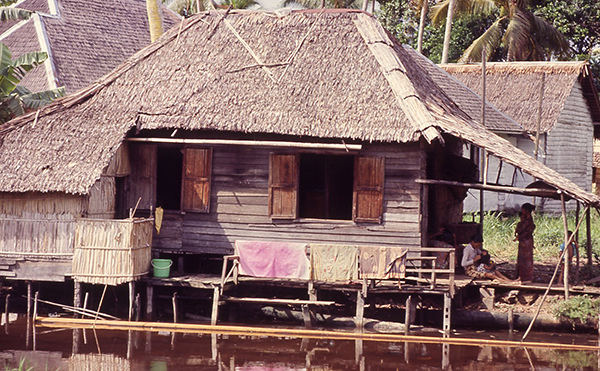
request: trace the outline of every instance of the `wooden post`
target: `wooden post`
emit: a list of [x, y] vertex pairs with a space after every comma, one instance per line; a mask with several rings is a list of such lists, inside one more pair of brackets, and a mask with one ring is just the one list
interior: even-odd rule
[[413, 308], [413, 304], [412, 295], [409, 295], [405, 303], [405, 335], [409, 335], [410, 333], [410, 327], [412, 323], [413, 313], [412, 314]]
[[304, 323], [305, 327], [308, 329], [312, 328], [312, 321], [310, 311], [308, 304], [302, 304], [301, 307]]
[[586, 248], [588, 263], [591, 266], [593, 262], [592, 258], [592, 254], [591, 233], [591, 211], [589, 207], [588, 207], [586, 211]]
[[153, 288], [152, 284], [148, 281], [146, 291], [147, 291], [146, 310], [146, 320], [151, 321], [153, 320]]
[[213, 290], [213, 301], [212, 306], [211, 321], [211, 325], [216, 325], [218, 322], [218, 313], [220, 297], [220, 292], [219, 287], [215, 287]]
[[[579, 249], [576, 250], [578, 251], [574, 251], [576, 263], [575, 268], [575, 273], [574, 284], [577, 284], [579, 281], [579, 272], [580, 262], [579, 253]], [[579, 223], [580, 217], [580, 202], [576, 200], [576, 225], [580, 224]], [[579, 246], [579, 230], [575, 230], [577, 231], [574, 231], [575, 237], [575, 241], [577, 242], [577, 246]]]
[[[74, 295], [73, 304], [75, 308], [80, 308], [81, 306], [81, 284], [79, 281], [75, 280], [74, 281]], [[77, 314], [74, 315], [77, 317]]]
[[38, 296], [38, 292], [36, 291], [34, 299], [34, 308], [33, 313], [34, 327], [35, 329], [35, 320], [37, 316], [37, 312]]
[[564, 249], [566, 253], [564, 253], [564, 284], [565, 300], [569, 299], [569, 255], [567, 251], [569, 243], [568, 228], [568, 223], [566, 209], [566, 203], [564, 193], [561, 192], [561, 204], [563, 221], [564, 231]]
[[128, 319], [130, 322], [133, 316], [134, 301], [135, 291], [135, 282], [130, 280], [129, 285], [129, 306]]
[[8, 331], [9, 313], [9, 304], [10, 294], [7, 294], [5, 298], [5, 307], [4, 311], [5, 321], [5, 331], [8, 335]]
[[450, 367], [450, 344], [448, 343], [443, 343], [442, 346], [442, 370], [448, 370]]
[[174, 323], [177, 323], [177, 293], [176, 291], [173, 295], [172, 299], [173, 313], [173, 317]]
[[308, 292], [309, 300], [313, 301], [317, 301], [317, 292], [315, 288], [314, 287], [314, 283], [311, 279], [308, 283]]
[[355, 324], [358, 329], [362, 329], [364, 325], [364, 310], [365, 298], [364, 294], [362, 290], [358, 291], [357, 290], [356, 312]]
[[139, 321], [140, 317], [140, 297], [139, 293], [137, 293], [135, 299], [135, 321]]
[[32, 283], [31, 281], [27, 281], [27, 318], [29, 319], [31, 315], [31, 311], [32, 289]]
[[444, 337], [448, 337], [450, 336], [451, 326], [451, 297], [449, 292], [445, 292], [444, 295], [443, 321], [443, 335]]
[[514, 319], [513, 308], [511, 307], [509, 307], [508, 314], [507, 313], [508, 319], [508, 324], [509, 334], [512, 334], [514, 330]]

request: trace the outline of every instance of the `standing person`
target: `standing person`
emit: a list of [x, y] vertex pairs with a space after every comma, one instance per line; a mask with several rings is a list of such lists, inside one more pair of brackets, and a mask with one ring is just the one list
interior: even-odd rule
[[533, 278], [533, 253], [534, 245], [533, 234], [535, 227], [532, 216], [532, 212], [535, 210], [535, 206], [529, 203], [526, 203], [522, 205], [520, 213], [520, 220], [515, 230], [515, 241], [518, 241], [517, 274], [518, 278], [524, 283], [531, 282]]

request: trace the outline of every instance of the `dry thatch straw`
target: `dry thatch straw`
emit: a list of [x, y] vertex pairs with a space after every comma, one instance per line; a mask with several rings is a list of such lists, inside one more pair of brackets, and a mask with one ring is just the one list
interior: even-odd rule
[[[575, 83], [580, 80], [584, 89], [584, 94], [590, 103], [590, 108], [595, 121], [600, 122], [600, 105], [596, 91], [594, 87], [588, 62], [509, 62], [487, 63], [486, 68], [486, 99], [522, 125], [526, 131], [533, 132], [537, 131], [538, 118], [537, 109], [543, 83], [542, 121], [540, 126], [541, 132], [550, 132], [556, 124]], [[480, 95], [482, 90], [481, 65], [477, 64], [446, 64], [441, 67]]]
[[600, 198], [586, 192], [573, 183], [485, 129], [456, 104], [422, 65], [422, 58], [394, 40], [372, 16], [353, 10], [293, 11], [287, 15], [253, 11], [207, 12], [198, 14], [168, 32], [156, 42], [137, 53], [112, 72], [80, 92], [63, 98], [41, 110], [34, 126], [35, 115], [22, 116], [0, 127], [0, 192], [54, 191], [86, 195], [108, 165], [126, 136], [137, 134], [129, 130], [179, 129], [201, 135], [203, 131], [274, 134], [297, 138], [352, 142], [404, 142], [443, 140], [443, 135], [448, 134], [475, 144], [507, 162], [587, 203], [600, 204]]
[[114, 218], [115, 205], [116, 201], [116, 186], [114, 177], [103, 176], [91, 187], [88, 199], [88, 216], [91, 218], [95, 218], [110, 219]]
[[80, 219], [76, 220], [75, 243], [72, 266], [73, 279], [77, 281], [95, 284], [102, 284], [115, 285], [136, 280], [149, 272], [151, 253], [153, 219], [138, 219], [111, 220], [91, 219]]

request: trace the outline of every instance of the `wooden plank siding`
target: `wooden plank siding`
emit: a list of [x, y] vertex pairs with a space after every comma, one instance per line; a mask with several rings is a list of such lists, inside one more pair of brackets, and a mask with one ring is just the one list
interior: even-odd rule
[[[592, 185], [593, 140], [594, 134], [591, 112], [583, 94], [583, 90], [580, 83], [576, 83], [566, 101], [562, 112], [554, 128], [547, 136], [546, 156], [545, 164], [571, 180], [586, 191], [591, 191]], [[561, 213], [560, 201], [548, 200], [543, 205], [544, 212], [555, 213]], [[575, 202], [568, 202], [568, 210], [575, 210]]]
[[[232, 254], [234, 241], [238, 239], [252, 239], [317, 242], [322, 243], [405, 246], [421, 247], [420, 188], [415, 179], [424, 176], [423, 156], [418, 143], [408, 144], [391, 144], [365, 145], [358, 155], [385, 158], [383, 209], [382, 223], [356, 223], [350, 220], [331, 220], [309, 219], [277, 220], [269, 217], [269, 160], [272, 153], [294, 154], [307, 151], [263, 147], [213, 146], [212, 183], [210, 212], [206, 214], [190, 212], [166, 211], [160, 234], [154, 237], [154, 248], [166, 252], [182, 252], [204, 254]], [[327, 151], [328, 154], [349, 154], [344, 151]]]

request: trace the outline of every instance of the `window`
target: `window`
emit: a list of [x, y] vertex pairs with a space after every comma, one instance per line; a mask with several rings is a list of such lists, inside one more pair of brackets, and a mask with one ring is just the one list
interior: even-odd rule
[[166, 210], [180, 210], [209, 213], [212, 160], [212, 150], [208, 149], [142, 144], [130, 146], [131, 173], [121, 188], [125, 194], [123, 198], [124, 208], [133, 208], [138, 204], [138, 210], [147, 210], [151, 208], [160, 207]]
[[323, 219], [352, 220], [356, 222], [381, 222], [383, 209], [384, 158], [346, 155], [304, 154], [271, 154], [269, 178], [269, 216], [275, 219], [314, 218]]

